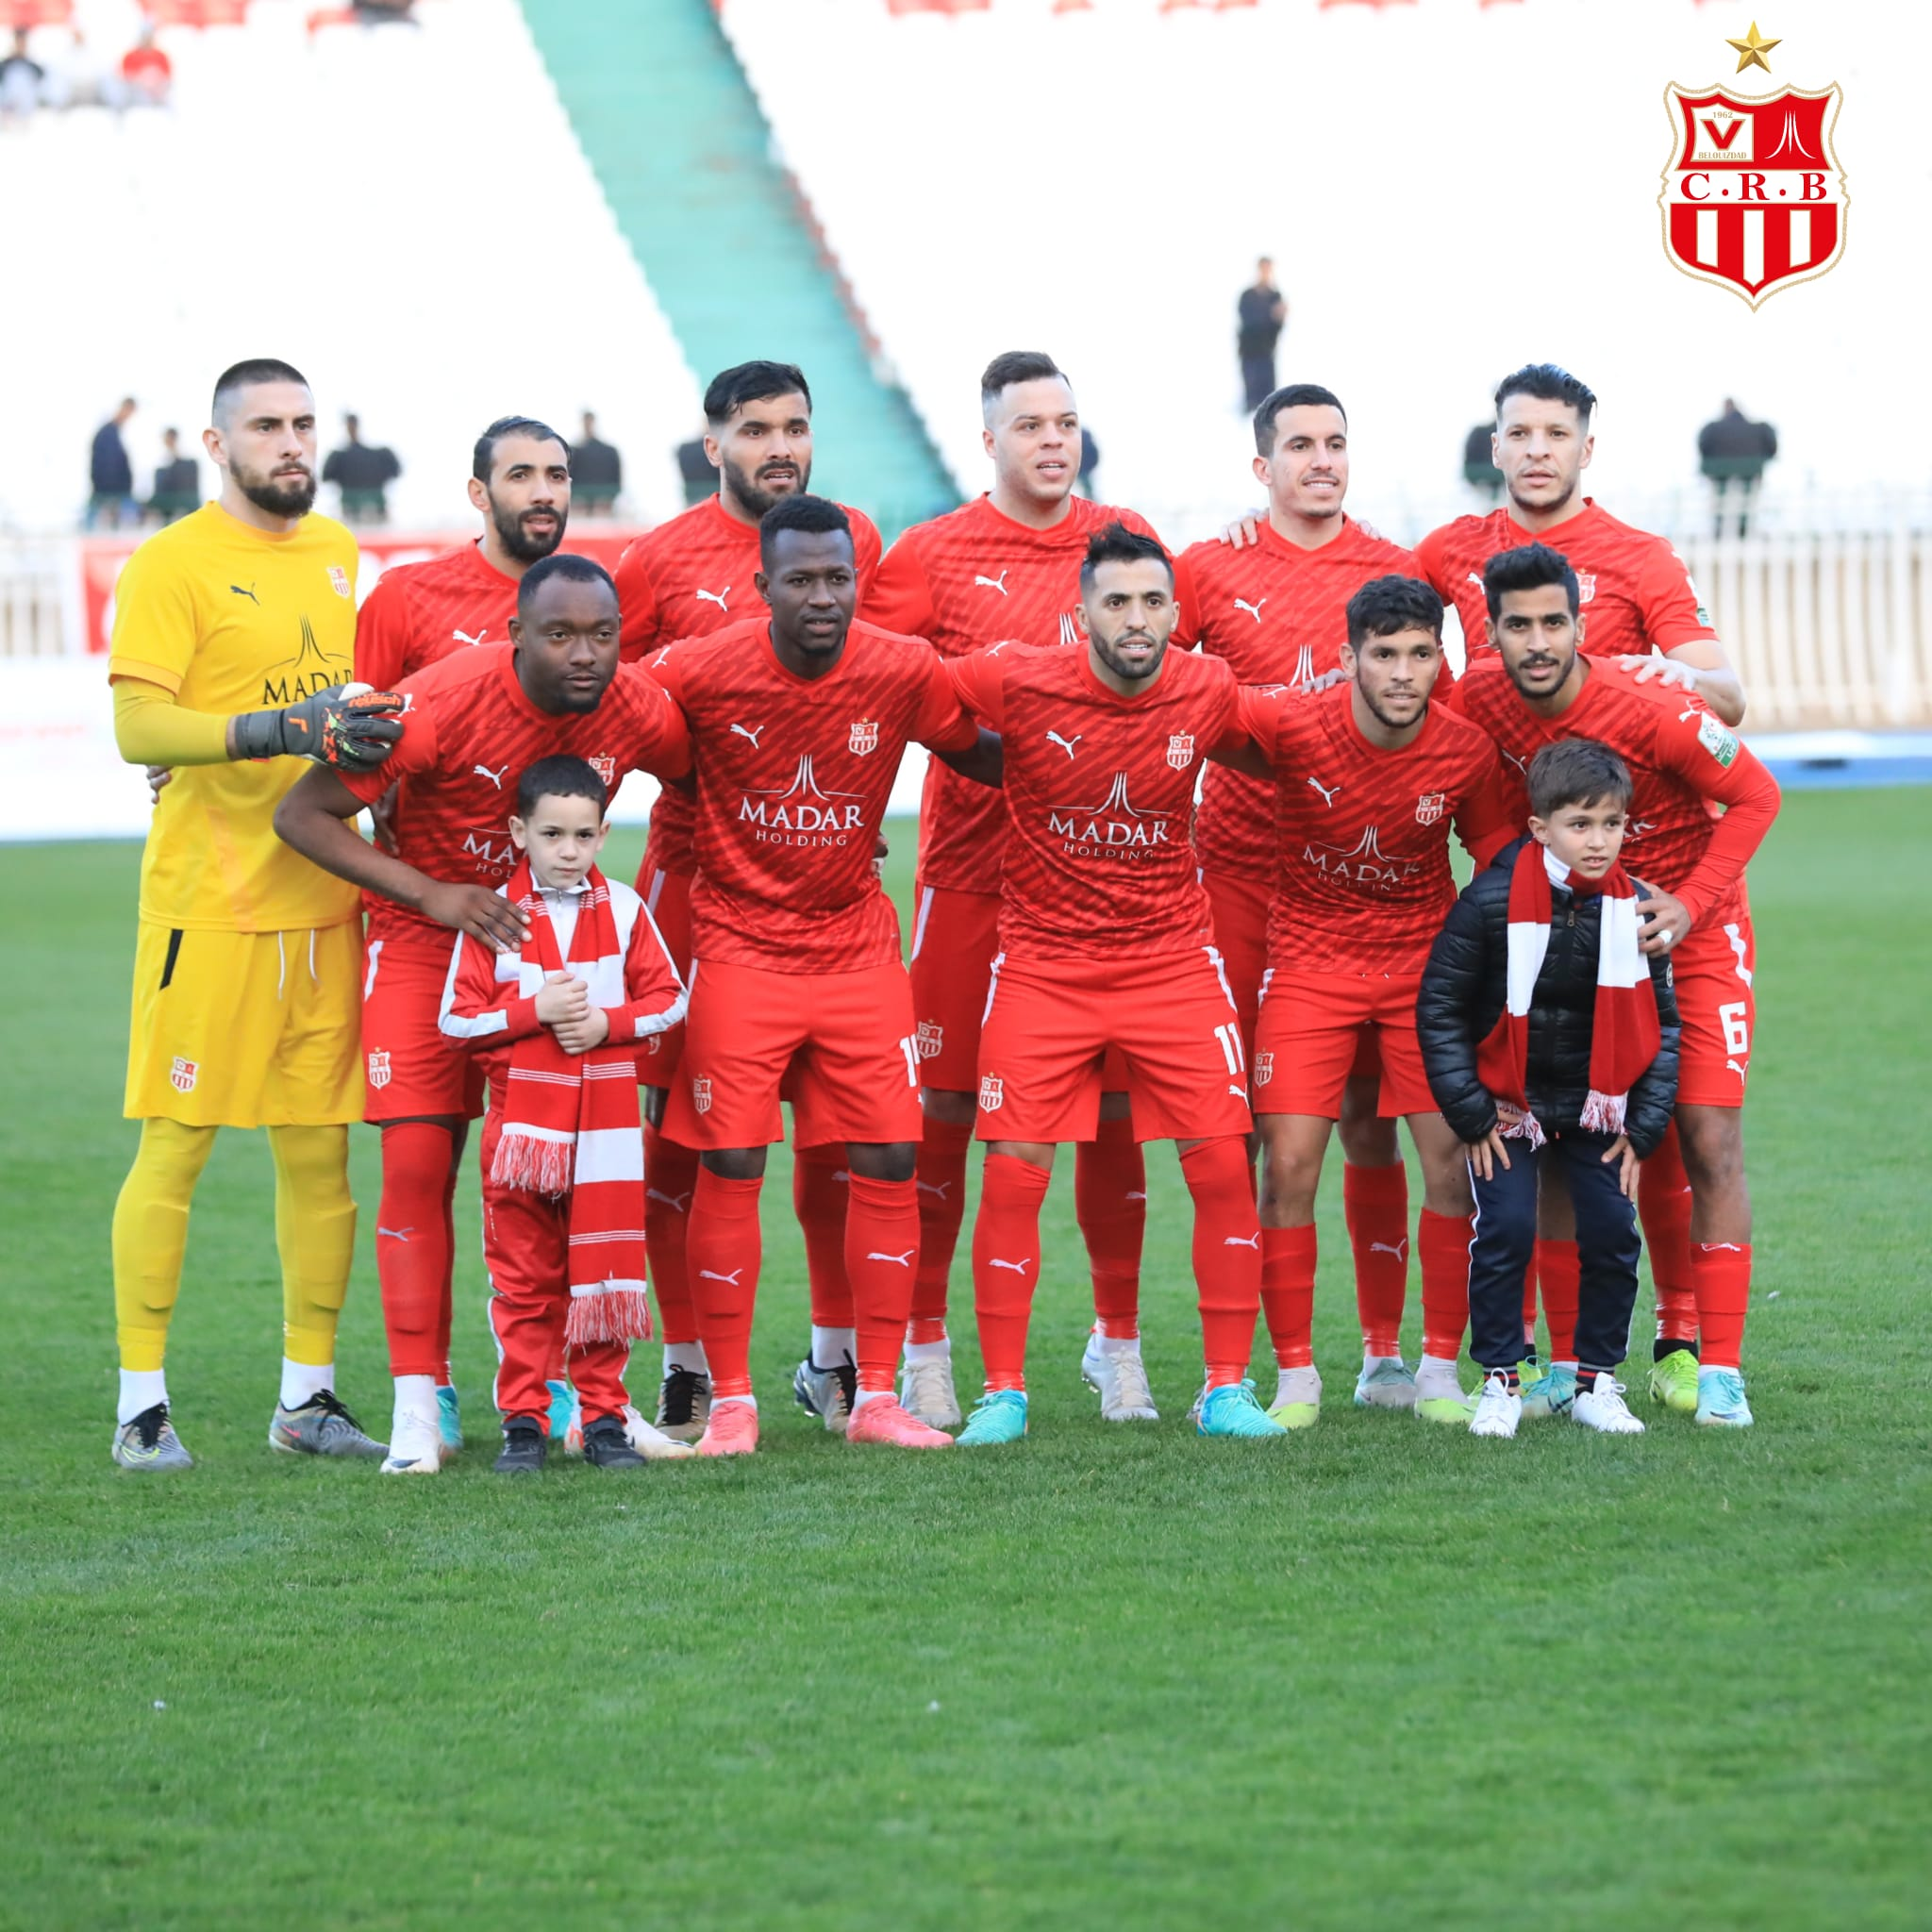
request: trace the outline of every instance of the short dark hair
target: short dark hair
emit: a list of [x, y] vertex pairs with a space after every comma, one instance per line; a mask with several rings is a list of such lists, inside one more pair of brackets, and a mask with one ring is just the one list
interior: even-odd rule
[[500, 440], [512, 435], [524, 435], [539, 441], [555, 441], [563, 447], [567, 461], [570, 454], [570, 445], [560, 434], [541, 420], [522, 415], [507, 415], [494, 420], [477, 439], [473, 450], [473, 477], [487, 485], [492, 472], [495, 446]]
[[575, 553], [557, 551], [532, 563], [521, 580], [518, 591], [518, 607], [521, 614], [544, 583], [554, 578], [578, 582], [601, 582], [616, 596], [616, 589], [610, 574], [592, 558]]
[[1554, 362], [1525, 365], [1502, 379], [1493, 395], [1498, 417], [1505, 399], [1514, 393], [1563, 403], [1576, 410], [1586, 429], [1598, 401], [1593, 391], [1579, 378]]
[[554, 754], [536, 760], [522, 773], [516, 786], [516, 816], [526, 821], [531, 818], [543, 796], [579, 797], [591, 801], [602, 814], [609, 796], [608, 787], [591, 763], [575, 755]]
[[768, 561], [774, 538], [787, 530], [811, 534], [843, 533], [851, 540], [851, 521], [844, 508], [828, 499], [807, 493], [791, 493], [780, 497], [759, 521], [760, 561]]
[[795, 364], [758, 358], [734, 366], [715, 375], [706, 390], [702, 407], [708, 425], [722, 425], [747, 403], [796, 392], [804, 396], [809, 411], [812, 398], [803, 371]]
[[1037, 351], [1008, 351], [994, 357], [982, 373], [980, 387], [983, 412], [989, 413], [1004, 390], [1013, 385], [1045, 379], [1068, 379], [1050, 356]]
[[1608, 799], [1626, 810], [1633, 795], [1632, 778], [1625, 762], [1615, 751], [1594, 740], [1574, 737], [1546, 744], [1535, 755], [1526, 773], [1530, 812], [1546, 821], [1565, 806], [1590, 807]]
[[1103, 527], [1091, 537], [1080, 568], [1080, 579], [1083, 594], [1091, 584], [1099, 566], [1111, 562], [1158, 561], [1165, 567], [1172, 584], [1174, 573], [1172, 558], [1160, 542], [1153, 537], [1132, 530], [1116, 521]]
[[1491, 620], [1499, 616], [1504, 594], [1559, 584], [1565, 588], [1571, 615], [1575, 616], [1580, 608], [1580, 585], [1576, 575], [1564, 555], [1544, 544], [1533, 543], [1499, 552], [1489, 558], [1484, 568], [1484, 586], [1487, 608]]
[[243, 388], [267, 382], [291, 382], [309, 388], [307, 378], [291, 364], [278, 358], [256, 358], [239, 361], [223, 372], [214, 385], [211, 406], [211, 421], [220, 421], [225, 405]]
[[1331, 406], [1341, 413], [1346, 427], [1346, 412], [1339, 398], [1325, 387], [1306, 382], [1278, 388], [1266, 397], [1256, 411], [1253, 421], [1257, 455], [1272, 456], [1276, 418], [1284, 409], [1310, 406]]
[[1388, 575], [1368, 581], [1356, 591], [1346, 606], [1347, 641], [1356, 649], [1374, 637], [1388, 637], [1408, 629], [1428, 630], [1441, 641], [1444, 609], [1442, 600], [1428, 583], [1405, 575]]

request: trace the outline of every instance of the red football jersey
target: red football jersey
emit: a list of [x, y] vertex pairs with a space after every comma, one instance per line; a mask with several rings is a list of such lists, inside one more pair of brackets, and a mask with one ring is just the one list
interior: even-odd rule
[[[1318, 550], [1302, 550], [1263, 523], [1258, 544], [1239, 549], [1215, 540], [1191, 545], [1177, 560], [1177, 591], [1187, 629], [1203, 650], [1226, 658], [1242, 685], [1287, 684], [1301, 687], [1335, 669], [1347, 636], [1345, 608], [1354, 592], [1375, 576], [1423, 575], [1412, 554], [1344, 517], [1341, 533]], [[1193, 841], [1203, 868], [1268, 887], [1275, 874], [1274, 788], [1224, 767], [1210, 766], [1205, 775]]]
[[1594, 657], [1667, 652], [1688, 642], [1718, 639], [1707, 608], [1684, 562], [1667, 540], [1624, 524], [1586, 497], [1583, 509], [1552, 529], [1534, 534], [1518, 524], [1506, 506], [1483, 516], [1465, 515], [1427, 535], [1416, 546], [1415, 556], [1427, 581], [1458, 610], [1471, 664], [1491, 654], [1482, 573], [1490, 556], [1538, 541], [1566, 557], [1579, 577], [1582, 648]]
[[[952, 512], [905, 531], [885, 558], [866, 605], [867, 618], [896, 631], [926, 638], [949, 659], [1008, 639], [1043, 647], [1079, 641], [1073, 611], [1079, 601], [1079, 566], [1091, 535], [1112, 522], [1151, 536], [1152, 528], [1134, 512], [1071, 497], [1068, 514], [1051, 529], [1036, 530], [1008, 519], [984, 495]], [[984, 892], [998, 865], [1008, 823], [998, 793], [935, 764], [928, 770], [922, 805], [918, 871], [920, 885]]]
[[[1237, 723], [1239, 689], [1230, 668], [1219, 660], [1171, 648], [1152, 688], [1131, 698], [1118, 695], [1095, 677], [1086, 646], [1043, 648], [1004, 642], [947, 665], [965, 702], [1004, 741], [1004, 797], [1008, 824], [1000, 880], [999, 939], [1003, 952], [1014, 957], [1076, 958], [1169, 954], [1212, 944], [1211, 915], [1190, 841], [1195, 780], [1207, 753], [1242, 741]], [[984, 891], [988, 874], [984, 859], [971, 890]]]
[[507, 641], [508, 620], [516, 612], [519, 583], [491, 565], [475, 541], [447, 555], [386, 570], [358, 611], [354, 657], [355, 677], [379, 691], [394, 691], [406, 678], [456, 651], [470, 645]]
[[1744, 868], [1777, 813], [1780, 792], [1771, 774], [1699, 698], [1681, 691], [1642, 683], [1614, 664], [1592, 662], [1580, 694], [1559, 717], [1544, 719], [1527, 706], [1494, 655], [1458, 684], [1456, 701], [1465, 716], [1487, 730], [1503, 755], [1507, 788], [1526, 814], [1526, 768], [1542, 745], [1574, 736], [1593, 739], [1614, 750], [1629, 768], [1634, 786], [1622, 860], [1626, 869], [1679, 897], [1697, 924], [1744, 916]]
[[[622, 666], [594, 712], [556, 714], [541, 711], [525, 695], [514, 673], [514, 648], [508, 641], [459, 652], [430, 666], [402, 686], [410, 698], [402, 739], [382, 765], [368, 773], [337, 774], [357, 797], [371, 804], [393, 783], [400, 786], [393, 823], [398, 856], [420, 872], [441, 881], [498, 886], [509, 877], [517, 858], [508, 827], [519, 774], [535, 760], [553, 754], [577, 755], [594, 766], [613, 791], [623, 774], [634, 768], [669, 779], [690, 770], [691, 745], [684, 720], [660, 685], [632, 667]], [[407, 928], [443, 930], [411, 909], [371, 896], [371, 939]]]
[[[758, 529], [731, 516], [715, 494], [634, 541], [625, 551], [615, 574], [623, 618], [622, 646], [627, 661], [682, 638], [707, 636], [745, 618], [766, 614], [752, 579], [760, 566]], [[653, 808], [648, 839], [648, 863], [663, 871], [689, 876], [695, 869], [693, 851], [694, 804], [688, 791], [666, 791]], [[865, 595], [879, 563], [883, 544], [875, 525], [863, 512], [846, 506], [854, 541], [860, 615], [866, 615]]]
[[874, 842], [907, 742], [955, 752], [972, 746], [978, 732], [955, 695], [941, 660], [925, 641], [855, 622], [838, 666], [817, 680], [799, 677], [777, 662], [762, 613], [704, 639], [683, 641], [658, 654], [651, 671], [690, 720], [696, 773], [696, 879], [691, 891], [692, 958], [812, 974], [858, 971], [900, 958], [898, 915], [873, 871]]
[[1281, 686], [1241, 691], [1241, 724], [1276, 769], [1279, 864], [1269, 915], [1269, 965], [1297, 972], [1397, 976], [1418, 975], [1457, 892], [1448, 857], [1451, 827], [1481, 864], [1524, 829], [1524, 817], [1510, 814], [1493, 742], [1466, 720], [1432, 702], [1420, 735], [1407, 747], [1391, 750], [1372, 745], [1353, 716], [1354, 686], [1343, 683], [1310, 697]]

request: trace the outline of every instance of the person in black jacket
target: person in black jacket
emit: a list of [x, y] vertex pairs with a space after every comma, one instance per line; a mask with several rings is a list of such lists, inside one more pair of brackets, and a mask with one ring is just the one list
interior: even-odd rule
[[1664, 1139], [1675, 1098], [1679, 1026], [1667, 954], [1641, 955], [1635, 907], [1647, 892], [1618, 863], [1632, 789], [1627, 766], [1597, 741], [1577, 738], [1544, 746], [1529, 767], [1530, 837], [1507, 847], [1463, 891], [1433, 945], [1417, 997], [1417, 1032], [1432, 1095], [1467, 1150], [1477, 1209], [1470, 1273], [1472, 1353], [1486, 1374], [1472, 1433], [1512, 1436], [1526, 1408], [1520, 1382], [1524, 1272], [1534, 1252], [1540, 1172], [1561, 1170], [1574, 1208], [1581, 1264], [1576, 1364], [1556, 1364], [1530, 1390], [1529, 1414], [1563, 1414], [1604, 1432], [1641, 1433], [1614, 1374], [1626, 1353], [1641, 1248], [1632, 1199], [1638, 1164]]

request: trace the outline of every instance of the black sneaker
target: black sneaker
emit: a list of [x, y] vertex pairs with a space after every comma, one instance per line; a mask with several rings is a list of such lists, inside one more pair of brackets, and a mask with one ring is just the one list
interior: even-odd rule
[[496, 1473], [515, 1474], [541, 1473], [547, 1455], [547, 1441], [541, 1423], [530, 1417], [517, 1416], [506, 1420], [503, 1429], [505, 1446], [492, 1466]]
[[809, 1414], [823, 1421], [826, 1430], [842, 1435], [856, 1399], [856, 1368], [848, 1356], [838, 1367], [822, 1368], [808, 1357], [796, 1368], [791, 1385], [795, 1402]]
[[631, 1447], [622, 1420], [615, 1417], [602, 1417], [589, 1424], [584, 1430], [582, 1455], [584, 1461], [594, 1467], [608, 1469], [626, 1469], [643, 1466], [646, 1459]]
[[711, 1385], [708, 1374], [682, 1368], [668, 1368], [661, 1382], [655, 1425], [666, 1435], [679, 1441], [695, 1441], [703, 1433], [710, 1411]]

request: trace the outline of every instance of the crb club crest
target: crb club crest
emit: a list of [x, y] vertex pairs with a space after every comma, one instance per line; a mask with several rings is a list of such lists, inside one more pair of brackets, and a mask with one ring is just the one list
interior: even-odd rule
[[612, 755], [596, 755], [586, 759], [608, 789], [612, 787], [616, 780], [616, 759]]
[[1171, 735], [1165, 757], [1170, 766], [1177, 770], [1186, 770], [1193, 761], [1195, 754], [1195, 740], [1191, 734], [1176, 733]]
[[847, 749], [856, 756], [868, 756], [877, 748], [879, 728], [877, 721], [854, 721], [850, 726]]
[[942, 1024], [927, 1022], [919, 1022], [916, 1027], [915, 1039], [918, 1057], [923, 1059], [929, 1059], [937, 1057], [942, 1049], [943, 1038]]
[[380, 1090], [387, 1087], [391, 1080], [391, 1055], [389, 1050], [372, 1050], [367, 1055], [367, 1083], [374, 1089]]
[[192, 1091], [197, 1083], [199, 1069], [198, 1062], [180, 1057], [174, 1057], [170, 1074], [171, 1084], [178, 1091], [185, 1093]]
[[1594, 574], [1578, 572], [1577, 575], [1579, 597], [1579, 604], [1588, 603], [1593, 600], [1597, 580]]
[[712, 1105], [712, 1081], [708, 1077], [694, 1077], [691, 1084], [691, 1097], [694, 1110], [701, 1115], [708, 1112]]
[[1742, 94], [1723, 84], [1691, 91], [1673, 83], [1665, 91], [1674, 141], [1660, 197], [1665, 252], [1683, 273], [1734, 291], [1755, 308], [1777, 290], [1824, 274], [1840, 260], [1845, 244], [1847, 193], [1830, 137], [1843, 95], [1837, 84], [1815, 92], [1786, 87], [1763, 96]]
[[1254, 1084], [1258, 1087], [1270, 1084], [1272, 1080], [1274, 1056], [1273, 1050], [1265, 1050], [1257, 1054], [1254, 1061], [1253, 1072]]
[[327, 566], [327, 575], [332, 588], [341, 598], [347, 599], [352, 596], [352, 587], [346, 572], [339, 565], [332, 564]]
[[978, 1095], [978, 1106], [981, 1111], [991, 1112], [1002, 1108], [1004, 1096], [1002, 1076], [994, 1074], [982, 1075]]
[[1417, 824], [1426, 826], [1435, 824], [1444, 815], [1448, 802], [1446, 793], [1434, 792], [1420, 795], [1417, 801], [1415, 815]]

